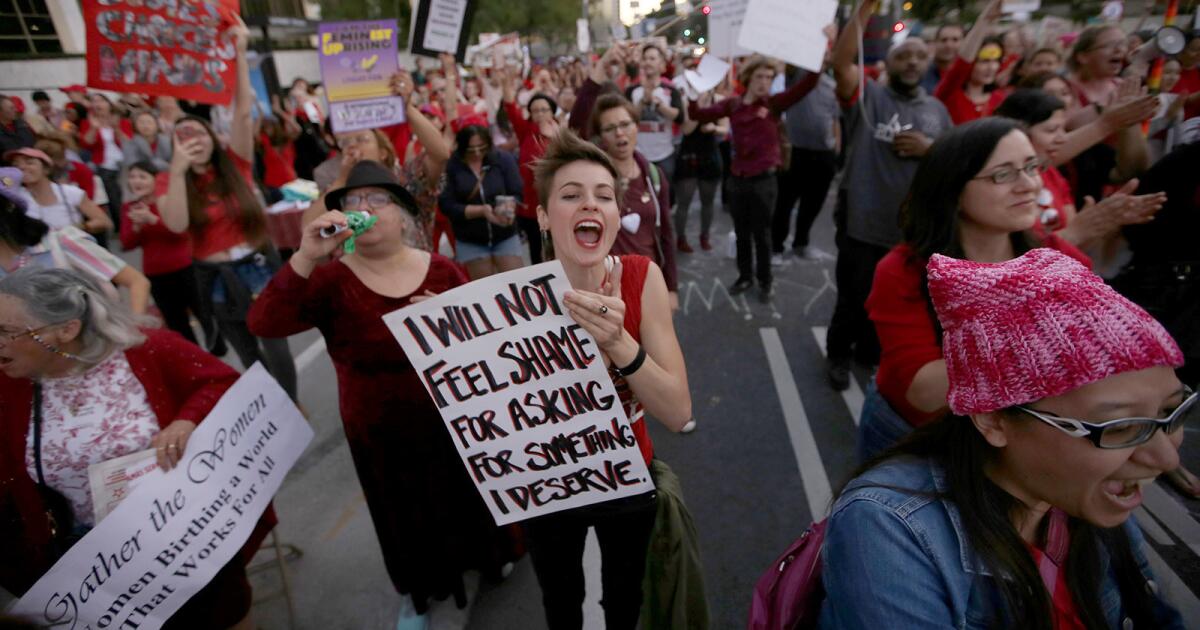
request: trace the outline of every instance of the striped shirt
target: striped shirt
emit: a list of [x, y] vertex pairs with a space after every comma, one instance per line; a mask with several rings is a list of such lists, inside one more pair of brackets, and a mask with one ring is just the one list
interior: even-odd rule
[[74, 270], [83, 272], [93, 278], [102, 278], [110, 280], [126, 267], [126, 263], [109, 251], [96, 243], [89, 235], [75, 227], [68, 226], [48, 233], [38, 245], [26, 249], [17, 259], [16, 267], [9, 271], [0, 266], [0, 278], [23, 266], [33, 266], [45, 268], [57, 268], [53, 252], [52, 239], [57, 239], [63, 255], [65, 265]]

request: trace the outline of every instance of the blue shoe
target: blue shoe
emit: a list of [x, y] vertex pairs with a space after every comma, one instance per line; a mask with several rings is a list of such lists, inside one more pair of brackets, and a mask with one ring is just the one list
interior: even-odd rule
[[396, 630], [426, 630], [428, 625], [428, 619], [426, 614], [417, 614], [410, 597], [402, 597], [402, 603], [401, 608], [397, 622]]

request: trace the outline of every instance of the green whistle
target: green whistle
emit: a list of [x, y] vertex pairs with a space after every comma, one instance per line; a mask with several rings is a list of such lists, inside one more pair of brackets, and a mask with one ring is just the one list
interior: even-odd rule
[[346, 239], [343, 245], [344, 254], [351, 254], [355, 252], [356, 247], [355, 242], [356, 238], [374, 226], [378, 220], [378, 216], [373, 216], [357, 211], [351, 211], [346, 213], [347, 221], [347, 227], [352, 231], [352, 235]]

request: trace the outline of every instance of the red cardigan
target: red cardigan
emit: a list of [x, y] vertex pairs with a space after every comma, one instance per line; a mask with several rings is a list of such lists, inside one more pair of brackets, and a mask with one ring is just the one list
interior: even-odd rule
[[505, 102], [503, 105], [514, 130], [520, 140], [519, 161], [520, 172], [523, 182], [523, 205], [518, 208], [517, 215], [529, 218], [536, 218], [536, 209], [539, 203], [533, 168], [535, 163], [542, 158], [550, 138], [543, 135], [536, 124], [524, 118], [520, 108], [514, 103]]
[[[907, 393], [917, 372], [926, 364], [943, 358], [941, 340], [937, 334], [924, 285], [926, 281], [926, 261], [916, 257], [909, 245], [902, 244], [893, 248], [877, 265], [871, 291], [866, 302], [866, 308], [878, 334], [881, 350], [879, 367], [875, 377], [878, 391], [894, 410], [913, 426], [921, 426], [941, 416], [943, 411], [928, 413], [917, 409], [908, 402]], [[1091, 260], [1071, 244], [1058, 236], [1052, 234], [1042, 239], [1042, 246], [1059, 250], [1091, 268]]]
[[943, 102], [954, 124], [958, 125], [988, 116], [1000, 105], [1010, 92], [1007, 88], [997, 88], [990, 93], [987, 101], [979, 107], [966, 95], [964, 88], [971, 75], [975, 64], [958, 57], [947, 72], [942, 77], [934, 92], [934, 96]]
[[[104, 163], [104, 143], [102, 137], [98, 131], [94, 142], [89, 143], [84, 140], [85, 134], [91, 129], [91, 119], [85, 118], [80, 123], [78, 133], [79, 143], [81, 147], [90, 151], [92, 163], [98, 166]], [[114, 134], [114, 140], [119, 146], [123, 146], [125, 142], [131, 138], [134, 132], [132, 124], [128, 118], [122, 118], [119, 123], [119, 132]]]
[[[0, 529], [0, 539], [6, 541], [0, 547], [0, 586], [17, 595], [24, 593], [51, 567], [45, 548], [50, 536], [44, 508], [35, 482], [29, 475], [25, 466], [27, 435], [31, 422], [33, 386], [29, 379], [12, 379], [0, 373]], [[162, 428], [179, 418], [200, 423], [239, 376], [232, 368], [172, 331], [153, 329], [143, 331], [147, 338], [143, 344], [124, 352], [135, 376], [146, 390], [148, 400]], [[268, 507], [241, 552], [243, 562], [248, 561], [276, 522], [273, 508]]]

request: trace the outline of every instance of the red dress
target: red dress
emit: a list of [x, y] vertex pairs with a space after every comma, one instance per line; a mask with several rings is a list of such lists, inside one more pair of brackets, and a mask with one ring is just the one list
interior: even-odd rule
[[[453, 594], [461, 606], [466, 604], [461, 572], [470, 569], [494, 570], [520, 556], [515, 528], [498, 528], [468, 475], [437, 410], [403, 350], [383, 321], [381, 316], [410, 304], [410, 297], [390, 298], [370, 290], [340, 261], [317, 267], [307, 280], [296, 274], [291, 265], [284, 265], [254, 303], [247, 316], [248, 328], [256, 335], [267, 337], [287, 336], [316, 327], [323, 334], [338, 377], [340, 410], [346, 436], [383, 554], [385, 564], [396, 591], [412, 595], [417, 611], [425, 611], [428, 597], [441, 599]], [[411, 295], [450, 290], [467, 282], [459, 268], [447, 258], [433, 253], [426, 279]]]
[[990, 115], [1009, 93], [1008, 89], [998, 88], [989, 93], [987, 101], [980, 105], [973, 102], [965, 93], [965, 85], [970, 78], [974, 64], [961, 58], [956, 58], [950, 69], [944, 74], [934, 92], [934, 96], [943, 102], [954, 124], [958, 125]]

